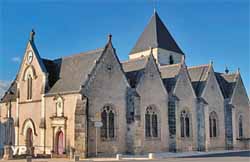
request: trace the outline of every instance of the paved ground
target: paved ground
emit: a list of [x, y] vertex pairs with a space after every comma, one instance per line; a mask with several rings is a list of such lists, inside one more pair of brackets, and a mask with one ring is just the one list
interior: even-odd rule
[[[132, 158], [134, 157], [127, 157], [120, 161], [123, 162], [145, 162], [143, 161], [152, 162], [250, 162], [250, 151], [238, 151], [234, 152], [230, 151], [231, 152], [218, 152], [210, 153], [212, 152], [206, 153], [193, 153], [192, 155], [188, 155], [191, 153], [185, 154], [176, 154], [175, 153], [176, 157], [166, 157], [166, 155], [172, 155], [168, 153], [164, 153], [165, 157], [162, 155], [163, 153], [157, 155], [158, 160], [149, 160], [145, 157], [147, 156], [138, 157]], [[32, 161], [37, 162], [73, 162], [73, 160], [65, 159], [32, 159]], [[89, 160], [91, 160], [91, 161], [102, 162], [119, 162], [113, 158], [94, 158]], [[26, 162], [26, 160], [9, 160], [5, 162]], [[87, 162], [88, 160], [82, 160], [79, 162]], [[0, 162], [4, 162], [5, 160], [1, 160]]]

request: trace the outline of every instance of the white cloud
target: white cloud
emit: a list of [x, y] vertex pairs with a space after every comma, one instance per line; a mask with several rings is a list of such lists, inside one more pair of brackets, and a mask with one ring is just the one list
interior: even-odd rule
[[11, 82], [7, 81], [0, 80], [0, 97], [4, 96], [3, 95], [9, 87], [10, 83]]
[[21, 62], [21, 58], [17, 56], [14, 57], [13, 58], [12, 56], [11, 61], [19, 63]]

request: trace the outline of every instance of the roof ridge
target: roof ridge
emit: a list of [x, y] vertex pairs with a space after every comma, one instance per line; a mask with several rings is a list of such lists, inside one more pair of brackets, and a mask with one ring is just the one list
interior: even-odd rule
[[202, 67], [209, 66], [209, 64], [203, 64], [201, 65], [194, 66], [186, 67], [189, 69]]
[[233, 75], [237, 75], [237, 72], [229, 72], [231, 73], [226, 74], [228, 73], [219, 73], [219, 74], [227, 76]]
[[159, 45], [159, 40], [157, 39], [159, 39], [158, 35], [157, 24], [157, 17], [159, 17], [157, 12], [154, 12], [153, 17], [154, 15], [155, 21], [155, 25], [154, 23], [155, 27], [156, 39], [156, 46], [158, 49]]
[[142, 56], [144, 57], [140, 57], [127, 60], [123, 61], [120, 62], [122, 63], [126, 63], [135, 61], [142, 60], [147, 58], [147, 56]]
[[164, 68], [171, 67], [178, 66], [182, 63], [179, 63], [175, 64], [171, 64], [160, 66], [160, 68]]
[[53, 62], [53, 60], [46, 58], [40, 58], [45, 61], [49, 61]]
[[55, 61], [61, 59], [65, 59], [77, 56], [83, 55], [87, 55], [92, 54], [98, 51], [104, 50], [104, 48], [98, 48], [96, 49], [87, 51], [73, 54], [71, 55], [60, 57], [53, 60], [51, 61]]

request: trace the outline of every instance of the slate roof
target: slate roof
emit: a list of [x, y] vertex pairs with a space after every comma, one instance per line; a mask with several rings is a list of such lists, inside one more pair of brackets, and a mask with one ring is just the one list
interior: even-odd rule
[[161, 76], [163, 79], [166, 78], [171, 78], [176, 76], [179, 72], [180, 68], [180, 64], [174, 64], [170, 65], [160, 66], [159, 71], [160, 69], [161, 75]]
[[184, 54], [175, 41], [158, 15], [157, 12], [154, 12], [153, 16], [152, 16], [150, 21], [137, 41], [136, 45], [133, 48], [130, 53], [131, 54], [147, 50], [150, 48], [148, 47], [156, 48], [160, 48], [176, 52], [182, 54]]
[[[81, 86], [86, 80], [95, 65], [95, 61], [99, 59], [104, 49], [99, 49], [91, 51], [53, 60], [43, 59], [42, 60], [47, 72], [49, 72], [49, 84], [50, 88], [46, 94], [52, 94], [64, 92], [68, 92], [79, 91]], [[126, 76], [131, 86], [131, 87], [135, 88], [138, 83], [140, 78], [142, 75], [147, 62], [147, 57], [137, 59], [129, 60], [121, 63], [124, 70]], [[207, 77], [207, 73], [209, 69], [209, 65], [199, 65], [201, 66], [189, 67], [188, 72], [194, 89], [197, 96], [200, 96], [205, 86], [206, 81]], [[169, 94], [174, 88], [176, 83], [176, 76], [178, 75], [180, 68], [180, 64], [175, 64], [171, 65], [160, 66], [159, 69], [165, 87]], [[235, 73], [227, 74], [215, 72], [215, 75], [218, 82], [224, 98], [231, 98], [236, 84], [236, 80], [237, 74]], [[15, 79], [0, 101], [2, 102], [15, 101], [17, 96], [17, 87]]]
[[180, 68], [180, 64], [174, 64], [172, 65], [168, 65], [162, 66], [159, 68], [163, 82], [166, 89], [169, 94], [174, 88], [176, 83], [177, 78], [175, 77], [178, 75]]
[[236, 84], [236, 79], [237, 73], [223, 74], [225, 73], [217, 73], [216, 71], [215, 75], [218, 82], [221, 90], [224, 97], [225, 98], [231, 98]]
[[49, 74], [48, 79], [49, 87], [52, 87], [54, 84], [59, 78], [59, 68], [57, 64], [52, 61], [54, 60], [42, 59], [44, 66], [45, 64], [46, 69]]
[[192, 85], [195, 92], [198, 97], [201, 96], [202, 93], [205, 87], [206, 82], [207, 78], [208, 71], [209, 69], [209, 65], [202, 65], [198, 66], [190, 67], [189, 66], [188, 71], [191, 81]]
[[30, 44], [32, 48], [33, 49], [36, 56], [39, 64], [42, 70], [42, 71], [46, 73], [47, 71], [47, 70], [44, 64], [43, 63], [43, 62], [37, 49], [34, 42], [33, 41], [29, 41]]
[[137, 71], [145, 68], [147, 61], [147, 57], [142, 57], [140, 58], [133, 59], [126, 61], [122, 62], [122, 66], [125, 73], [126, 72]]
[[[82, 84], [87, 80], [88, 76], [95, 65], [95, 61], [97, 61], [101, 55], [104, 49], [99, 49], [95, 50], [67, 57], [57, 59], [53, 61], [53, 63], [49, 61], [44, 61], [47, 63], [45, 63], [47, 67], [46, 68], [51, 72], [52, 76], [50, 79], [52, 86], [48, 93], [49, 94], [53, 93], [79, 91]], [[55, 83], [53, 85], [54, 79], [54, 75], [52, 74], [55, 74]], [[59, 80], [56, 80], [57, 76]], [[51, 69], [51, 68], [55, 68], [56, 69]]]
[[132, 88], [135, 88], [138, 83], [139, 83], [140, 77], [141, 77], [143, 73], [143, 69], [144, 69], [147, 63], [147, 57], [143, 57], [135, 59], [134, 59], [126, 61], [125, 61], [121, 63], [126, 76], [129, 83]]
[[[94, 50], [66, 57], [60, 58], [54, 60], [50, 60], [41, 58], [41, 62], [45, 71], [47, 71], [49, 74], [48, 78], [49, 82], [49, 87], [47, 87], [46, 94], [53, 94], [65, 92], [76, 92], [80, 90], [81, 86], [88, 78], [88, 77], [95, 65], [97, 60], [99, 59], [102, 54], [104, 50], [104, 48]], [[13, 82], [10, 87], [6, 92], [4, 96], [1, 98], [1, 102], [13, 101], [15, 100], [17, 96], [17, 91], [16, 93], [17, 88], [16, 81], [13, 81]]]
[[9, 88], [5, 93], [1, 99], [1, 102], [15, 101], [17, 96], [17, 85], [15, 79], [11, 84]]

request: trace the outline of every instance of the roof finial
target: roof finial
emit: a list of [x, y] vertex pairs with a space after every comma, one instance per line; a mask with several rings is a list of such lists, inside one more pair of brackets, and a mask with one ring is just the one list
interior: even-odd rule
[[213, 60], [210, 60], [210, 65], [213, 65]]
[[240, 72], [240, 68], [238, 66], [237, 71], [238, 75]]
[[156, 1], [158, 0], [153, 0], [154, 12], [155, 14], [156, 12]]
[[153, 47], [149, 46], [150, 52], [150, 54], [153, 54]]
[[28, 39], [32, 42], [34, 42], [34, 40], [35, 32], [33, 28], [32, 31], [30, 33], [30, 39]]
[[226, 65], [225, 72], [227, 75], [229, 72], [229, 70], [227, 66]]
[[185, 62], [185, 55], [182, 55], [181, 60], [181, 61], [182, 66]]
[[112, 40], [112, 35], [110, 34], [108, 34], [108, 42], [111, 42]]

